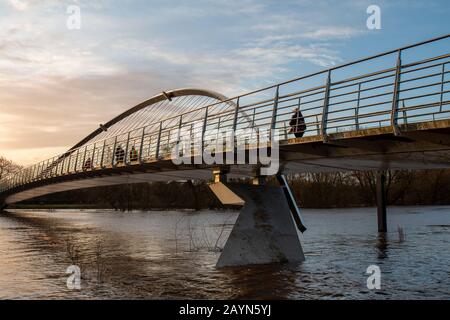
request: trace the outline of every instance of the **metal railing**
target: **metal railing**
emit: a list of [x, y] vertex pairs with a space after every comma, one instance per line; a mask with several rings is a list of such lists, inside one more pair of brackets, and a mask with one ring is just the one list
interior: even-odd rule
[[[323, 141], [327, 141], [329, 134], [378, 127], [390, 127], [395, 134], [399, 133], [398, 125], [416, 122], [432, 121], [450, 118], [448, 66], [450, 62], [449, 45], [444, 43], [444, 53], [439, 55], [427, 55], [423, 58], [407, 63], [402, 63], [402, 56], [405, 51], [438, 43], [448, 42], [450, 35], [444, 36], [369, 57], [284, 82], [248, 93], [195, 110], [162, 120], [114, 137], [88, 144], [21, 170], [0, 180], [0, 193], [34, 182], [54, 177], [75, 174], [83, 172], [151, 162], [170, 158], [172, 148], [179, 140], [181, 131], [192, 136], [201, 135], [201, 149], [219, 143], [216, 133], [220, 130], [237, 130], [249, 128], [259, 131], [266, 130], [282, 132], [281, 139], [287, 139], [291, 137], [289, 125], [294, 108], [300, 108], [306, 125], [304, 137], [314, 136]], [[363, 74], [359, 71], [365, 63], [376, 70]], [[394, 63], [381, 64], [378, 60], [394, 56]], [[350, 74], [353, 67], [357, 69], [355, 74]], [[257, 135], [249, 139], [260, 139]]]

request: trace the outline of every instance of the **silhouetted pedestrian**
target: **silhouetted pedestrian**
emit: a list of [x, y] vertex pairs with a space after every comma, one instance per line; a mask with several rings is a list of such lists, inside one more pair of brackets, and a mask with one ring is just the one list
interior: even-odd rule
[[138, 159], [138, 153], [136, 149], [135, 150], [135, 146], [133, 146], [129, 153], [130, 162], [131, 161], [137, 161]]
[[92, 163], [91, 158], [88, 158], [85, 162], [83, 168], [85, 170], [93, 169], [92, 168]]
[[117, 146], [116, 149], [115, 153], [116, 163], [118, 164], [122, 164], [124, 161], [125, 152], [121, 146]]
[[297, 139], [303, 136], [305, 132], [306, 128], [306, 126], [304, 118], [299, 108], [294, 108], [294, 113], [289, 123], [291, 127], [289, 133], [293, 133]]

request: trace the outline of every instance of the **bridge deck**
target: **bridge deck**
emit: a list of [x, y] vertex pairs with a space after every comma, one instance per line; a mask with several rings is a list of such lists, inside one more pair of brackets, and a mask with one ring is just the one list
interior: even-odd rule
[[[403, 132], [402, 136], [395, 136], [388, 128], [374, 129], [369, 129], [370, 135], [362, 133], [350, 133], [331, 135], [328, 142], [317, 140], [307, 139], [300, 142], [295, 138], [280, 142], [280, 165], [284, 173], [297, 172], [315, 172], [357, 170], [412, 169], [450, 168], [450, 120], [442, 120], [438, 122], [432, 122], [399, 127]], [[208, 165], [204, 164], [192, 165], [177, 165], [169, 159], [151, 159], [142, 162], [136, 161], [115, 166], [111, 165], [58, 175], [34, 181], [5, 193], [7, 196], [6, 203], [13, 203], [47, 194], [75, 189], [119, 184], [158, 181], [184, 180], [191, 179], [207, 180], [211, 179], [213, 171], [219, 169], [228, 170], [230, 178], [253, 177], [259, 166], [255, 165]]]

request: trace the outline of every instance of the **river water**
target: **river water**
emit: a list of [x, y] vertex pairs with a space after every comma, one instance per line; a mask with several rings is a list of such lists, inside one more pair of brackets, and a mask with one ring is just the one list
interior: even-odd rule
[[[380, 237], [376, 231], [376, 216], [374, 208], [354, 209], [303, 210], [308, 229], [301, 237], [306, 259], [303, 264], [258, 266], [221, 269], [214, 268], [220, 252], [237, 216], [235, 211], [202, 211], [198, 212], [162, 211], [122, 213], [105, 210], [15, 210], [0, 214], [0, 299], [103, 299], [107, 298], [148, 299], [334, 299], [450, 299], [450, 206], [435, 206], [431, 207], [393, 207], [388, 210], [389, 233]], [[68, 290], [66, 269], [73, 264], [81, 267], [81, 290]], [[368, 290], [366, 269], [370, 265], [378, 265], [381, 271], [381, 290]]]

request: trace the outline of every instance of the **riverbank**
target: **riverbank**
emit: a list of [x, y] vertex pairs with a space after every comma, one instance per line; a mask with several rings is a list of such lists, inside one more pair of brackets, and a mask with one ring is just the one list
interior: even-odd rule
[[[210, 190], [206, 182], [163, 182], [143, 183], [92, 188], [80, 190], [75, 190], [48, 195], [38, 198], [29, 200], [20, 205], [41, 206], [45, 208], [95, 208], [112, 209], [122, 211], [140, 210], [207, 209], [219, 209], [224, 208]], [[371, 207], [376, 205], [376, 174], [372, 172], [335, 172], [331, 173], [314, 173], [290, 175], [286, 177], [301, 208], [356, 208]], [[388, 171], [386, 187], [388, 205], [402, 206], [419, 205], [450, 205], [450, 170], [429, 170], [425, 171]], [[268, 178], [268, 184], [277, 184], [274, 178]]]

